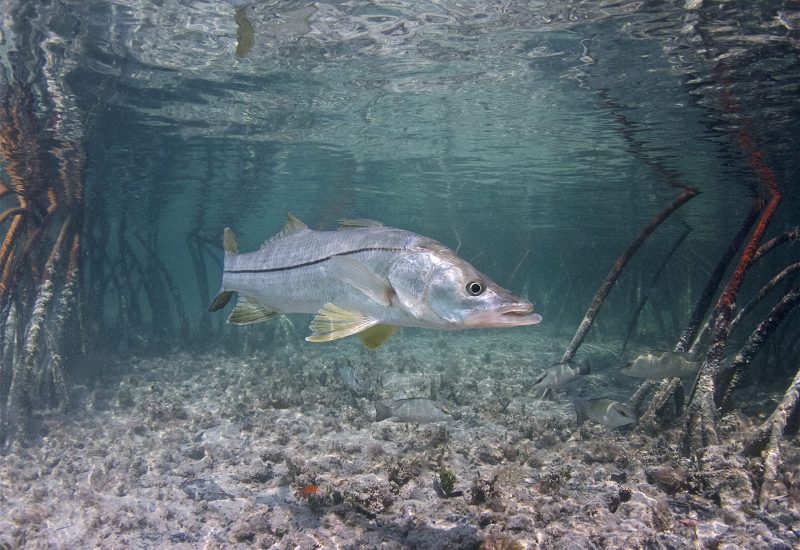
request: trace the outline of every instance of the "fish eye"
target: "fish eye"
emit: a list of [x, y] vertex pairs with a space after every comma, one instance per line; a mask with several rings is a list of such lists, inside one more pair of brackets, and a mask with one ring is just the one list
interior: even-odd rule
[[483, 293], [485, 288], [482, 282], [478, 281], [471, 281], [466, 284], [466, 290], [469, 295], [473, 296], [477, 296]]

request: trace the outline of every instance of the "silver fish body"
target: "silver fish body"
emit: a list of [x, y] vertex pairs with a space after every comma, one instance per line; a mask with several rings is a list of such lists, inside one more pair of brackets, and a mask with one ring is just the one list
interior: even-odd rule
[[606, 398], [600, 398], [583, 401], [575, 401], [575, 406], [578, 425], [589, 419], [596, 423], [604, 425], [612, 429], [637, 422], [637, 418], [635, 413], [629, 405]]
[[557, 363], [548, 368], [536, 378], [532, 387], [534, 391], [552, 389], [561, 386], [573, 380], [579, 376], [588, 374], [590, 369], [587, 363], [567, 362], [565, 363]]
[[388, 404], [375, 403], [376, 413], [376, 422], [388, 419], [398, 422], [404, 422], [420, 424], [451, 420], [452, 416], [443, 411], [435, 402], [429, 399], [419, 398], [398, 399]]
[[239, 295], [239, 301], [228, 322], [243, 324], [263, 321], [282, 313], [317, 313], [311, 324], [312, 333], [306, 340], [317, 342], [333, 340], [372, 329], [374, 342], [377, 346], [398, 327], [413, 327], [450, 329], [521, 326], [539, 323], [542, 316], [532, 312], [533, 305], [499, 286], [438, 242], [411, 232], [387, 227], [365, 220], [345, 222], [345, 228], [335, 231], [313, 231], [291, 215], [283, 231], [254, 252], [239, 254], [232, 232], [226, 229], [224, 269], [220, 293], [209, 308], [212, 312], [223, 307], [234, 292]]
[[629, 364], [620, 370], [621, 373], [632, 377], [650, 379], [679, 378], [692, 378], [698, 374], [702, 361], [693, 359], [685, 354], [667, 351], [662, 353], [648, 353], [639, 355]]

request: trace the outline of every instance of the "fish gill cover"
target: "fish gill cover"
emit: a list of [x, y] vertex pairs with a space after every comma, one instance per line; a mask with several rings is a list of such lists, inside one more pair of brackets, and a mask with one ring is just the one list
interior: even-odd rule
[[[323, 546], [498, 547], [592, 545], [616, 547], [797, 546], [798, 279], [798, 108], [800, 15], [794, 2], [652, 1], [390, 2], [0, 1], [0, 539], [0, 546]], [[457, 332], [383, 327], [366, 335], [367, 349], [345, 338], [317, 345], [303, 341], [311, 315], [280, 315], [267, 304], [245, 304], [233, 320], [272, 318], [268, 323], [233, 327], [208, 312], [225, 268], [222, 228], [235, 227], [242, 251], [255, 251], [282, 227], [287, 208], [314, 230], [333, 231], [340, 219], [371, 220], [435, 240], [543, 316], [535, 327]], [[392, 303], [398, 289], [345, 261], [345, 274], [368, 299]], [[354, 314], [340, 304], [324, 305], [317, 327]], [[642, 379], [625, 376], [623, 366], [648, 356], [662, 359], [638, 363]]]

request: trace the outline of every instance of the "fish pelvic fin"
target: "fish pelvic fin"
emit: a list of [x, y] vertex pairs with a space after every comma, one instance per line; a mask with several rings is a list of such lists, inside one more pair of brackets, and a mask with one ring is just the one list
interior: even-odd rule
[[223, 233], [223, 247], [226, 255], [231, 254], [239, 254], [239, 250], [235, 234], [229, 227], [225, 227]]
[[378, 422], [385, 420], [393, 416], [391, 409], [387, 406], [383, 404], [379, 403], [374, 403], [375, 408], [376, 412], [375, 421]]
[[379, 276], [362, 263], [353, 258], [342, 256], [334, 256], [329, 261], [329, 267], [342, 280], [358, 290], [374, 301], [384, 306], [390, 306], [392, 297], [396, 294], [388, 280]]
[[310, 342], [326, 342], [346, 337], [358, 333], [378, 324], [378, 320], [363, 315], [359, 313], [345, 310], [331, 303], [327, 303], [315, 316], [310, 324], [311, 334], [304, 339]]
[[374, 349], [380, 346], [388, 340], [399, 328], [397, 326], [382, 324], [378, 324], [363, 331], [358, 334], [359, 338], [368, 349]]
[[233, 294], [233, 291], [221, 291], [215, 298], [210, 305], [208, 309], [209, 312], [214, 312], [219, 310], [225, 307], [230, 300]]
[[268, 307], [253, 302], [242, 296], [239, 296], [236, 306], [228, 318], [228, 323], [240, 325], [252, 324], [267, 321], [279, 315], [280, 313]]

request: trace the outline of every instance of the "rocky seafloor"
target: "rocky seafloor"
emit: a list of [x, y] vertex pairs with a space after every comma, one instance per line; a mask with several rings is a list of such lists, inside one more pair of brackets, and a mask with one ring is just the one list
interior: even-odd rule
[[[613, 430], [590, 422], [577, 426], [572, 399], [603, 396], [625, 401], [639, 383], [614, 372], [620, 362], [602, 345], [584, 344], [577, 357], [590, 362], [594, 370], [543, 400], [529, 389], [532, 376], [560, 358], [564, 343], [516, 329], [503, 331], [399, 334], [379, 350], [367, 351], [352, 339], [322, 346], [295, 341], [246, 354], [174, 355], [124, 360], [94, 358], [97, 376], [74, 379], [72, 405], [69, 412], [45, 414], [38, 438], [12, 444], [0, 458], [0, 548], [506, 548], [797, 548], [800, 543], [800, 451], [797, 436], [787, 436], [783, 451], [785, 463], [765, 511], [752, 504], [761, 461], [740, 457], [740, 440], [775, 407], [774, 397], [750, 388], [739, 399], [744, 405], [720, 419], [724, 443], [698, 459], [683, 458], [669, 435], [643, 435], [631, 426]], [[419, 425], [375, 420], [374, 402], [405, 397], [432, 398], [455, 417], [450, 421]], [[340, 380], [333, 367], [347, 360], [365, 383], [360, 396]]]

